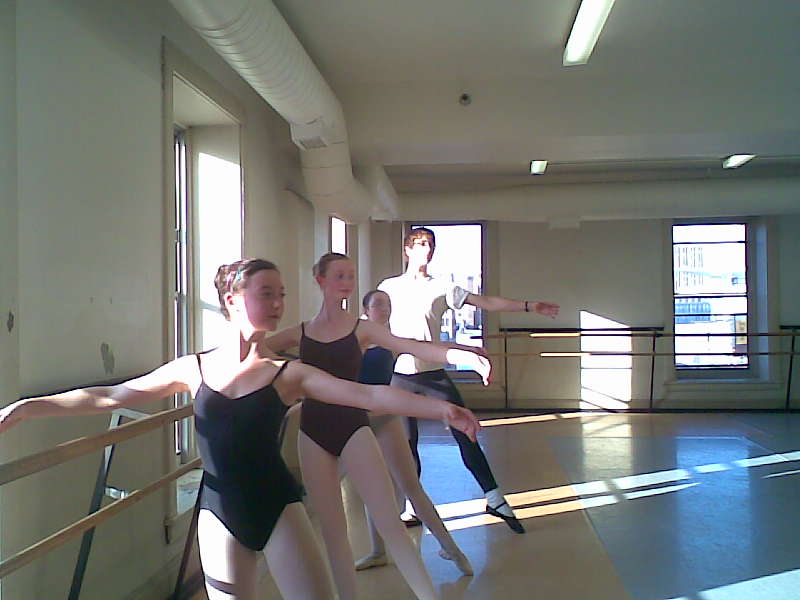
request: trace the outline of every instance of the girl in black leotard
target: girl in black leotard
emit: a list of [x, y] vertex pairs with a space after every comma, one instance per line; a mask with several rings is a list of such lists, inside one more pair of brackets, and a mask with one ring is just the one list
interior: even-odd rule
[[388, 387], [376, 388], [338, 379], [299, 361], [286, 363], [275, 358], [261, 342], [266, 332], [275, 330], [283, 311], [283, 289], [279, 272], [273, 264], [256, 258], [221, 266], [216, 279], [222, 312], [232, 323], [220, 347], [200, 356], [182, 356], [148, 374], [116, 386], [84, 388], [56, 395], [20, 400], [0, 410], [0, 432], [27, 418], [105, 412], [189, 391], [194, 396], [198, 447], [205, 464], [198, 532], [199, 545], [209, 600], [253, 597], [255, 593], [257, 551], [262, 550], [283, 598], [330, 600], [334, 593], [295, 483], [283, 463], [277, 445], [277, 429], [288, 404], [305, 395], [321, 400], [365, 409], [447, 419], [473, 436], [478, 426], [472, 414], [465, 410], [454, 411], [445, 403], [432, 404]]
[[[354, 600], [356, 596], [355, 572], [352, 551], [347, 538], [347, 527], [339, 484], [339, 466], [348, 475], [367, 507], [396, 564], [418, 598], [437, 598], [430, 578], [398, 515], [391, 481], [365, 414], [332, 406], [320, 412], [318, 404], [311, 402], [311, 412], [301, 416], [301, 430], [298, 436], [298, 446], [304, 486], [317, 513], [340, 600]], [[424, 359], [451, 362], [466, 361], [488, 380], [490, 368], [488, 360], [464, 346], [426, 343], [395, 337], [384, 327], [358, 318], [342, 309], [342, 302], [352, 294], [355, 286], [355, 267], [346, 255], [331, 253], [322, 256], [313, 271], [323, 294], [323, 304], [315, 318], [308, 322], [283, 331], [267, 339], [266, 343], [276, 352], [300, 346], [302, 360], [326, 370], [337, 377], [355, 379], [360, 367], [363, 347], [378, 345], [399, 353], [411, 353]]]

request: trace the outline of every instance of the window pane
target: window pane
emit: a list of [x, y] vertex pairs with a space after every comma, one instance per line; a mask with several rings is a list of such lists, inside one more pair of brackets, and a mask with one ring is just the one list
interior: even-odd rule
[[[676, 317], [675, 334], [706, 334], [711, 333], [732, 335], [703, 335], [675, 338], [675, 354], [725, 352], [747, 352], [747, 337], [737, 336], [733, 334], [746, 332], [747, 328], [746, 316], [736, 317], [730, 316], [707, 322], [678, 322]], [[693, 356], [676, 356], [676, 366], [682, 367], [723, 366], [746, 366], [748, 362], [747, 356], [703, 355]]]
[[331, 251], [343, 254], [346, 254], [347, 250], [346, 229], [346, 222], [335, 217], [331, 217]]
[[740, 297], [730, 297], [722, 298], [708, 297], [676, 298], [674, 307], [676, 323], [707, 322], [715, 321], [733, 314], [747, 314], [747, 299], [744, 295]]
[[676, 244], [673, 248], [674, 289], [676, 294], [746, 293], [745, 263], [745, 243], [721, 243], [719, 244]]
[[700, 225], [677, 225], [673, 226], [673, 243], [688, 242], [708, 242], [731, 241], [745, 241], [745, 224], [734, 224], [714, 225], [702, 224]]

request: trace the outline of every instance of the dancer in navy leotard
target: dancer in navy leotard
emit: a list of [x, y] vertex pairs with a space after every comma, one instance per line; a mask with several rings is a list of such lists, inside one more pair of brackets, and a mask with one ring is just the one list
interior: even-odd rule
[[297, 360], [287, 364], [277, 359], [262, 342], [266, 331], [274, 331], [283, 311], [283, 285], [274, 264], [256, 258], [221, 266], [215, 281], [219, 294], [221, 310], [231, 323], [218, 348], [198, 357], [192, 355], [178, 358], [146, 375], [118, 385], [86, 388], [49, 396], [20, 400], [0, 410], [0, 433], [26, 418], [96, 413], [162, 399], [176, 393], [189, 392], [196, 398], [196, 425], [199, 451], [206, 462], [197, 534], [209, 600], [255, 597], [258, 550], [262, 548], [274, 579], [283, 598], [327, 600], [336, 596], [302, 503], [298, 501], [298, 488], [277, 452], [277, 428], [286, 405], [303, 396], [365, 409], [449, 419], [474, 437], [478, 423], [468, 411], [451, 412], [445, 402], [434, 405], [388, 387], [376, 388], [338, 379]]
[[[440, 556], [453, 561], [463, 574], [472, 575], [473, 571], [468, 559], [461, 551], [446, 528], [431, 500], [422, 487], [417, 474], [404, 426], [400, 418], [394, 415], [370, 415], [370, 425], [377, 439], [396, 489], [400, 504], [406, 497], [410, 500], [416, 514], [428, 528], [440, 544]], [[392, 380], [396, 355], [386, 348], [375, 346], [364, 351], [358, 382], [371, 385], [388, 385]], [[387, 294], [376, 289], [366, 293], [361, 304], [368, 320], [387, 328], [391, 311], [391, 302]], [[384, 545], [367, 510], [367, 520], [372, 548], [370, 553], [356, 562], [356, 570], [385, 565], [387, 561]]]
[[[351, 548], [347, 539], [347, 527], [339, 483], [340, 467], [348, 476], [366, 505], [397, 566], [418, 598], [435, 598], [436, 594], [429, 576], [399, 517], [391, 482], [374, 436], [365, 419], [355, 422], [337, 406], [322, 416], [315, 409], [300, 418], [304, 424], [298, 436], [298, 446], [304, 486], [318, 517], [340, 600], [356, 599], [355, 567]], [[431, 360], [467, 361], [488, 380], [490, 367], [487, 359], [464, 348], [421, 342], [395, 337], [384, 327], [368, 321], [362, 321], [342, 308], [342, 301], [351, 295], [355, 286], [355, 267], [348, 257], [342, 254], [330, 253], [322, 256], [313, 270], [323, 295], [323, 303], [318, 314], [310, 321], [283, 331], [267, 339], [266, 343], [275, 351], [282, 351], [302, 345], [300, 357], [324, 368], [337, 377], [355, 378], [361, 363], [361, 348], [377, 344], [399, 353], [409, 353]], [[340, 414], [346, 423], [342, 428], [337, 424]], [[331, 428], [335, 442], [324, 432]]]

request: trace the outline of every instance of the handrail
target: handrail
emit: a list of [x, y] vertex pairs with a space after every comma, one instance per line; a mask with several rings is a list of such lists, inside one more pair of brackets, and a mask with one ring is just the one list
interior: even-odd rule
[[175, 421], [192, 415], [193, 411], [192, 403], [181, 407], [161, 412], [102, 433], [69, 441], [49, 449], [0, 465], [0, 486], [23, 477], [89, 453], [114, 443], [132, 438], [146, 432], [157, 428], [167, 422]]
[[472, 336], [477, 339], [497, 339], [534, 337], [538, 338], [555, 337], [610, 337], [616, 335], [623, 337], [638, 337], [651, 338], [655, 336], [660, 338], [689, 337], [791, 337], [797, 334], [791, 331], [747, 333], [743, 332], [719, 333], [681, 333], [665, 332], [657, 328], [595, 328], [591, 329], [569, 328], [501, 328], [500, 331], [511, 332], [484, 336]]
[[[473, 336], [474, 339], [503, 339], [503, 352], [489, 353], [489, 357], [503, 358], [504, 370], [503, 385], [505, 397], [504, 408], [509, 409], [508, 359], [518, 357], [558, 357], [579, 358], [597, 356], [616, 356], [645, 357], [650, 359], [650, 382], [649, 409], [653, 410], [655, 369], [655, 357], [694, 356], [698, 355], [717, 356], [789, 356], [786, 386], [785, 410], [789, 411], [791, 403], [792, 376], [795, 356], [800, 355], [796, 350], [795, 341], [800, 332], [800, 325], [779, 325], [780, 331], [758, 332], [704, 333], [677, 333], [664, 331], [664, 326], [606, 328], [544, 327], [499, 327], [499, 334], [479, 336]], [[588, 350], [549, 352], [508, 352], [508, 340], [514, 338], [542, 339], [546, 338], [559, 339], [590, 337], [614, 337], [649, 338], [652, 342], [651, 352]], [[661, 338], [683, 338], [702, 337], [791, 338], [791, 346], [790, 350], [760, 351], [704, 352], [656, 352], [656, 341]]]
[[[164, 425], [192, 415], [193, 405], [189, 404], [178, 408], [163, 411], [98, 434], [69, 441], [47, 450], [0, 465], [0, 486], [86, 454], [115, 443], [135, 437]], [[202, 465], [200, 457], [161, 477], [152, 483], [116, 501], [28, 547], [0, 563], [0, 579], [66, 542], [103, 522], [186, 473]]]
[[17, 553], [0, 564], [0, 579], [34, 560], [38, 557], [62, 545], [73, 538], [86, 531], [95, 527], [126, 508], [130, 505], [140, 501], [147, 496], [163, 487], [167, 484], [193, 469], [201, 466], [201, 459], [197, 458], [185, 465], [163, 476], [151, 484], [133, 492], [129, 496], [115, 501], [105, 507]]

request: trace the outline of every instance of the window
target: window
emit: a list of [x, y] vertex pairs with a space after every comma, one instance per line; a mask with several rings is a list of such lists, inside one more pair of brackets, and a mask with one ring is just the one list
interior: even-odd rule
[[673, 252], [673, 278], [675, 349], [675, 366], [679, 369], [742, 369], [748, 367], [748, 337], [740, 335], [748, 332], [747, 243], [747, 226], [743, 223], [719, 224], [682, 224], [672, 226]]
[[[481, 224], [460, 224], [432, 225], [417, 223], [411, 227], [423, 226], [433, 231], [436, 237], [436, 248], [428, 269], [429, 274], [438, 279], [445, 280], [476, 294], [482, 294], [482, 252], [483, 228]], [[447, 310], [442, 319], [440, 339], [478, 347], [482, 346], [483, 324], [482, 310], [466, 303], [460, 310]], [[447, 365], [448, 370], [466, 371], [472, 368], [462, 365]]]
[[347, 247], [346, 224], [344, 221], [335, 217], [331, 217], [331, 251], [343, 254], [347, 254]]
[[[347, 226], [345, 221], [332, 216], [330, 220], [330, 246], [331, 252], [334, 252], [347, 255]], [[342, 299], [342, 309], [347, 310], [348, 308], [348, 299]]]

